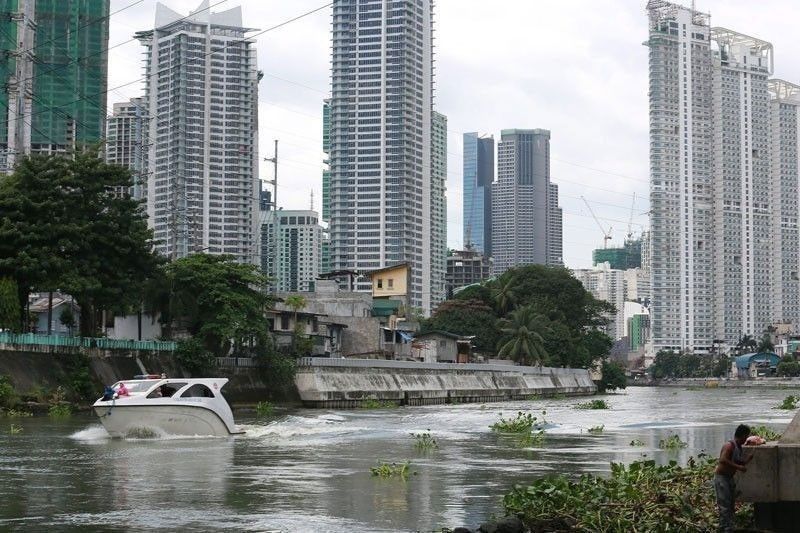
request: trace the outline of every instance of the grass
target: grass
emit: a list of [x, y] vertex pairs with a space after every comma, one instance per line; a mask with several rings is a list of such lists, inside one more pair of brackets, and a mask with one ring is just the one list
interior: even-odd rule
[[427, 429], [426, 432], [416, 433], [412, 433], [410, 434], [414, 441], [414, 446], [417, 450], [424, 451], [438, 449], [439, 447], [437, 442], [432, 436], [429, 429]]
[[776, 441], [780, 439], [781, 433], [776, 432], [772, 428], [762, 425], [755, 427], [751, 428], [751, 435], [756, 435], [761, 437], [767, 441]]
[[785, 397], [782, 403], [774, 409], [791, 410], [797, 409], [797, 404], [799, 400], [800, 402], [800, 397], [794, 396], [795, 395], [790, 395]]
[[645, 443], [645, 442], [640, 439], [636, 438], [638, 439], [634, 439], [630, 442], [630, 446], [634, 446], [639, 447], [647, 445]]
[[10, 418], [17, 418], [32, 417], [33, 413], [29, 411], [14, 409], [8, 409], [3, 413], [5, 417]]
[[55, 404], [49, 407], [48, 413], [51, 418], [58, 419], [69, 418], [72, 414], [72, 409], [70, 405], [66, 404]]
[[601, 425], [597, 426], [589, 427], [588, 432], [591, 434], [600, 434], [602, 433], [604, 429], [604, 425]]
[[269, 417], [273, 415], [274, 408], [272, 404], [268, 401], [261, 401], [257, 403], [255, 408], [256, 414], [260, 418]]
[[392, 462], [392, 463], [381, 462], [378, 466], [370, 468], [371, 475], [375, 477], [388, 478], [399, 477], [403, 479], [407, 478], [410, 475], [416, 475], [416, 472], [411, 472], [411, 465], [409, 461], [400, 464]]
[[9, 433], [13, 435], [14, 435], [18, 434], [22, 432], [22, 427], [19, 425], [11, 423], [10, 426]]
[[365, 409], [373, 409], [390, 408], [397, 407], [396, 403], [391, 401], [383, 400], [367, 399], [362, 402], [358, 407]]
[[687, 443], [681, 440], [677, 434], [673, 434], [666, 438], [659, 441], [659, 449], [679, 449], [687, 447], [688, 445]]
[[602, 399], [595, 399], [589, 402], [580, 403], [575, 406], [576, 409], [588, 409], [595, 410], [606, 409], [610, 409], [610, 405], [606, 401]]

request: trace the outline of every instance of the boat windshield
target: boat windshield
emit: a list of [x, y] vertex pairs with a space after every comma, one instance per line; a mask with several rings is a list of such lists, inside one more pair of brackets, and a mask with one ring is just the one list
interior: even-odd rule
[[147, 391], [152, 385], [161, 380], [139, 380], [135, 381], [122, 381], [114, 384], [112, 387], [116, 389], [120, 383], [124, 383], [129, 393], [141, 393]]

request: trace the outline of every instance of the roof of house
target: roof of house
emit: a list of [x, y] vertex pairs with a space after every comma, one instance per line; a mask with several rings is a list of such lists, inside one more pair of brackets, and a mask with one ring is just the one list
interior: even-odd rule
[[365, 272], [364, 273], [365, 276], [372, 276], [379, 273], [395, 269], [401, 267], [409, 267], [411, 263], [407, 262], [401, 262], [390, 265], [388, 265], [379, 269], [377, 269]]
[[770, 352], [762, 352], [758, 353], [752, 353], [740, 355], [736, 357], [736, 365], [738, 369], [745, 369], [749, 368], [750, 364], [754, 362], [767, 362], [772, 366], [777, 365], [781, 359], [777, 354]]
[[[30, 305], [30, 311], [34, 313], [40, 313], [48, 311], [48, 297], [44, 297], [34, 300]], [[68, 299], [65, 297], [59, 297], [54, 295], [52, 302], [52, 308], [54, 309], [63, 304], [68, 302]]]
[[474, 336], [463, 336], [448, 332], [444, 331], [435, 330], [415, 335], [415, 339], [432, 336], [442, 336], [456, 340], [464, 340], [462, 341], [470, 340], [474, 338]]

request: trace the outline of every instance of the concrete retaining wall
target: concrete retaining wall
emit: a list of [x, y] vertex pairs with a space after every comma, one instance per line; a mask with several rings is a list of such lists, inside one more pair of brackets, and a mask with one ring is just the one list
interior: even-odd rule
[[376, 360], [304, 358], [299, 361], [295, 382], [303, 405], [311, 407], [357, 407], [367, 400], [393, 403], [399, 405], [421, 405], [454, 403], [503, 401], [529, 398], [533, 396], [572, 395], [586, 395], [596, 393], [596, 388], [587, 370], [511, 366], [507, 365], [433, 363], [422, 363]]

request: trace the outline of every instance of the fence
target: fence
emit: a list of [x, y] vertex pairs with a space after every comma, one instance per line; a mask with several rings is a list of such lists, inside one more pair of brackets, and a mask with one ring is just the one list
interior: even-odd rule
[[94, 348], [110, 350], [172, 351], [176, 349], [176, 343], [172, 341], [156, 341], [152, 340], [144, 341], [121, 339], [61, 336], [53, 335], [42, 335], [30, 333], [18, 334], [7, 332], [0, 332], [0, 344], [31, 345], [57, 347], [73, 347]]
[[254, 367], [258, 366], [254, 358], [244, 357], [217, 357], [217, 365], [221, 367], [227, 367], [225, 368], [236, 367]]

